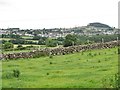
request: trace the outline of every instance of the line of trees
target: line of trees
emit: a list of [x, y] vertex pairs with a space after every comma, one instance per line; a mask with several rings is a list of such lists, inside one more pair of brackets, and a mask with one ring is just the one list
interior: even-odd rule
[[[103, 42], [107, 42], [115, 40], [117, 40], [117, 38], [120, 38], [120, 36], [118, 35], [101, 35], [89, 36], [85, 36], [73, 35], [69, 34], [64, 38], [60, 37], [56, 39], [46, 38], [47, 37], [34, 36], [31, 41], [21, 38], [18, 36], [11, 35], [12, 38], [16, 38], [17, 39], [6, 40], [2, 40], [2, 43], [5, 44], [9, 42], [11, 42], [13, 44], [29, 44], [34, 45], [32, 44], [36, 45], [34, 44], [39, 45], [46, 45], [48, 47], [56, 47], [58, 45], [64, 45], [62, 46], [66, 47], [74, 45], [88, 44], [93, 43]], [[3, 35], [3, 37], [8, 37], [4, 35]], [[34, 42], [36, 40], [39, 42]]]
[[107, 42], [116, 40], [120, 39], [120, 36], [118, 35], [102, 35], [88, 36], [84, 36], [74, 35], [70, 35], [70, 34], [66, 36], [64, 41], [63, 42], [63, 46], [65, 47], [75, 45], [88, 44], [94, 43]]
[[1, 38], [12, 38], [16, 39], [20, 38], [18, 39], [23, 38], [19, 35], [12, 34], [8, 34], [6, 35], [7, 34], [2, 34]]

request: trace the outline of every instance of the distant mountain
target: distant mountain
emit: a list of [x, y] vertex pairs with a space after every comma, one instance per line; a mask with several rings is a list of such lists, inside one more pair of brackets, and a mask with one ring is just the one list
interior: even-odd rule
[[90, 23], [86, 26], [92, 26], [98, 28], [102, 28], [113, 29], [108, 25], [97, 22], [93, 23]]

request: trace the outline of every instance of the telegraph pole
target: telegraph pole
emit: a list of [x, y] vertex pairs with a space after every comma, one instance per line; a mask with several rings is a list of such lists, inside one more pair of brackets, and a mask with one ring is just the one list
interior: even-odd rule
[[104, 43], [104, 39], [102, 37], [102, 43]]
[[119, 40], [118, 36], [117, 38], [117, 42]]
[[72, 43], [72, 46], [74, 46], [74, 40]]

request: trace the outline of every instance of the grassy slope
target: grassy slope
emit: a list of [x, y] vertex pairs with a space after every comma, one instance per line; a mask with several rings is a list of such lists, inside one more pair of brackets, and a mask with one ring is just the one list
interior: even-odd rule
[[0, 40], [8, 40], [6, 41], [10, 40], [14, 40], [11, 38], [0, 38]]
[[[25, 88], [30, 88], [30, 87], [34, 88], [38, 87], [39, 88], [68, 88], [66, 87], [73, 88], [81, 88], [86, 87], [84, 88], [90, 87], [94, 88], [103, 87], [103, 80], [110, 77], [116, 73], [118, 72], [118, 65], [117, 60], [118, 62], [117, 48], [112, 48], [114, 49], [109, 49], [97, 50], [87, 51], [83, 53], [77, 53], [68, 55], [60, 56], [54, 56], [53, 58], [45, 57], [30, 59], [24, 59], [8, 61], [3, 61], [3, 87], [12, 87], [16, 88], [20, 87]], [[13, 72], [11, 71], [14, 69], [19, 69], [21, 73], [19, 79], [12, 77], [8, 79], [5, 76], [7, 71], [7, 73]], [[93, 56], [89, 55], [90, 52]], [[49, 75], [46, 74], [49, 73]], [[93, 55], [96, 54], [98, 55]], [[51, 62], [52, 64], [49, 63]], [[99, 54], [100, 52], [100, 56]]]

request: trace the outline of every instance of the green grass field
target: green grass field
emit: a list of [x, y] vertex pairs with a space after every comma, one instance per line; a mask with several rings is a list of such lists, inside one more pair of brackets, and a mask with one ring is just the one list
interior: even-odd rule
[[25, 52], [29, 52], [33, 50], [18, 50], [14, 51], [3, 51], [2, 53], [7, 54], [11, 53], [9, 54], [16, 53]]
[[[111, 49], [106, 49], [96, 50], [86, 51], [82, 53], [78, 53], [66, 55], [49, 57], [34, 58], [28, 59], [23, 59], [7, 61], [3, 61], [2, 64], [2, 80], [3, 88], [95, 88], [114, 87], [111, 84], [112, 78], [113, 78], [116, 73], [118, 73], [118, 59], [117, 48], [113, 48]], [[20, 74], [19, 78], [17, 78], [12, 75], [14, 69], [16, 69], [20, 71]], [[115, 82], [112, 82], [113, 85], [114, 83]]]
[[[32, 48], [34, 49], [31, 48], [31, 50], [26, 50], [28, 49], [22, 50], [14, 50], [16, 48], [17, 48], [18, 45], [16, 44], [14, 44], [14, 48], [13, 50], [11, 50], [7, 49], [10, 51], [7, 51], [3, 50], [2, 53], [6, 54], [10, 53], [14, 53], [25, 52], [29, 52], [36, 49]], [[35, 46], [37, 50], [38, 49], [51, 48], [55, 48], [62, 47], [62, 45], [60, 45], [56, 47], [48, 47], [45, 45], [31, 45], [34, 46]], [[22, 44], [23, 47], [31, 46], [30, 44], [26, 45], [24, 45]]]
[[[16, 44], [14, 44], [14, 48], [13, 50], [8, 51], [3, 51], [5, 50], [1, 51], [6, 54], [11, 53], [15, 53], [24, 52], [28, 52], [32, 51], [32, 49], [30, 50], [24, 49], [26, 50], [14, 50], [16, 48], [17, 48], [18, 45]], [[35, 46], [37, 49], [41, 48], [39, 49], [46, 48], [51, 48], [49, 47], [44, 46], [46, 45], [31, 45], [33, 46]], [[29, 45], [21, 45], [24, 47], [31, 46], [29, 43]], [[33, 50], [34, 50], [34, 49], [33, 48]]]
[[0, 38], [0, 40], [5, 40], [9, 41], [10, 40], [14, 40], [11, 38]]
[[[33, 45], [31, 46], [43, 47], [45, 47], [45, 45], [34, 45], [30, 44], [32, 45], [29, 44], [25, 45], [27, 44], [22, 44], [23, 47], [29, 46]], [[14, 48], [17, 48], [18, 44], [14, 44]]]
[[32, 39], [34, 37], [30, 36], [22, 36], [22, 38], [27, 39]]

